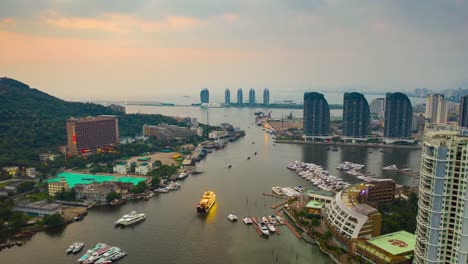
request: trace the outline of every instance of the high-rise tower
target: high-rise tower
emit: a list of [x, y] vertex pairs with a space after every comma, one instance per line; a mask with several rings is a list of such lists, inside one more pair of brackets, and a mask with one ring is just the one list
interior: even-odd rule
[[263, 104], [265, 105], [269, 105], [270, 103], [270, 92], [268, 88], [265, 88], [263, 92]]
[[426, 110], [425, 115], [427, 120], [428, 118], [430, 123], [435, 123], [442, 124], [447, 122], [447, 116], [448, 112], [447, 105], [446, 101], [444, 99], [444, 95], [440, 94], [430, 94], [427, 96], [426, 105]]
[[468, 127], [468, 95], [464, 95], [466, 96], [461, 97], [460, 105], [459, 118], [459, 125], [463, 127]]
[[209, 92], [207, 88], [205, 88], [201, 90], [200, 95], [200, 100], [202, 104], [205, 103], [209, 103]]
[[253, 106], [254, 104], [255, 106], [255, 91], [252, 87], [249, 91], [249, 105]]
[[322, 94], [314, 92], [304, 93], [304, 126], [304, 134], [307, 136], [324, 136], [328, 135], [329, 131], [329, 127], [330, 117], [329, 107], [328, 103]]
[[414, 264], [434, 263], [441, 264], [468, 264], [468, 169], [468, 128], [431, 124], [426, 126], [423, 143], [419, 187], [419, 195], [416, 234], [416, 244], [414, 252]]
[[242, 88], [239, 88], [237, 91], [237, 104], [240, 106], [244, 105], [243, 104], [243, 93]]
[[402, 93], [398, 92], [396, 93], [387, 93], [386, 97], [385, 106], [385, 118], [384, 137], [391, 138], [406, 138], [410, 136], [410, 132], [412, 124], [412, 106], [410, 101], [406, 95]]
[[363, 94], [354, 92], [350, 93], [344, 93], [343, 116], [343, 135], [349, 137], [354, 137], [361, 138], [367, 136], [369, 132], [370, 116], [369, 105]]
[[229, 88], [226, 88], [225, 93], [225, 104], [230, 104], [231, 99], [230, 90]]

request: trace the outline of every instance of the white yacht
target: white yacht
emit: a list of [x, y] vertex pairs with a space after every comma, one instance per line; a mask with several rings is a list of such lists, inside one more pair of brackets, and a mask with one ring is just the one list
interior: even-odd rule
[[394, 171], [398, 170], [398, 167], [394, 164], [392, 165], [391, 165], [381, 168], [384, 170], [390, 171]]
[[277, 223], [277, 219], [276, 215], [271, 215], [267, 218], [269, 218], [270, 223], [275, 224]]
[[261, 222], [259, 222], [258, 225], [260, 229], [263, 234], [268, 236], [269, 235], [269, 231], [267, 225], [265, 223]]
[[228, 215], [228, 219], [232, 222], [234, 222], [238, 220], [236, 215], [235, 215], [231, 213], [231, 214]]
[[269, 223], [268, 225], [267, 223], [267, 227], [270, 232], [275, 233], [276, 231], [276, 230], [273, 224]]
[[137, 213], [134, 211], [132, 211], [132, 212], [123, 216], [115, 222], [113, 223], [116, 225], [120, 225], [125, 226], [133, 224], [143, 220], [146, 219], [146, 215], [143, 213]]
[[272, 187], [273, 194], [274, 193], [278, 195], [281, 196], [283, 195], [282, 187], [278, 186], [276, 186]]
[[243, 222], [247, 225], [252, 224], [252, 222], [251, 218], [246, 217], [246, 218], [243, 219]]
[[74, 243], [75, 245], [72, 251], [73, 253], [77, 253], [82, 250], [82, 247], [83, 249], [85, 243], [83, 242], [76, 242]]

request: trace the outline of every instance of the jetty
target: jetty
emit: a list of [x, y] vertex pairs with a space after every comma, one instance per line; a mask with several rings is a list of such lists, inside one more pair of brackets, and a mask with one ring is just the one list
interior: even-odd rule
[[269, 193], [264, 193], [266, 192], [262, 193], [263, 195], [273, 197], [282, 199], [286, 199], [286, 198], [275, 194]]
[[254, 227], [256, 231], [259, 236], [262, 236], [263, 234], [258, 226], [258, 222], [256, 217], [254, 216], [252, 217], [251, 218], [251, 219], [253, 223], [253, 227]]
[[288, 200], [282, 202], [278, 204], [276, 204], [271, 206], [271, 209], [275, 209], [283, 205], [288, 203], [290, 201]]
[[[289, 222], [288, 220], [283, 217], [285, 224], [298, 239], [303, 239], [302, 235], [299, 233], [298, 232]], [[281, 216], [282, 217], [280, 213], [276, 210], [274, 211], [277, 216]]]

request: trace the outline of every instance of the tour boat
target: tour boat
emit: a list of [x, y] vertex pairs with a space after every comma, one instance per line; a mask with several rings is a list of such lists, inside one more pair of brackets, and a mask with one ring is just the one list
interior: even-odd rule
[[145, 219], [146, 219], [146, 215], [143, 213], [137, 213], [134, 211], [132, 211], [132, 212], [121, 217], [121, 218], [114, 222], [115, 225], [119, 225], [126, 226], [136, 223]]
[[212, 191], [206, 191], [202, 196], [200, 201], [197, 205], [197, 212], [200, 213], [208, 213], [215, 203], [216, 201], [216, 196], [214, 192]]
[[398, 170], [398, 167], [394, 164], [392, 165], [391, 165], [381, 168], [384, 170], [390, 171], [394, 171]]

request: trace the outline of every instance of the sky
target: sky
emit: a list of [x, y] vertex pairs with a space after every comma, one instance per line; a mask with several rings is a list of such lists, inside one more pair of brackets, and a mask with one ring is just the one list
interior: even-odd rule
[[253, 86], [259, 94], [264, 87], [269, 87], [273, 97], [275, 92], [327, 90], [352, 91], [408, 91], [418, 87], [439, 90], [459, 87], [468, 88], [468, 0], [242, 0], [232, 1], [210, 0], [0, 0], [0, 76], [14, 78], [55, 96], [68, 100], [162, 100], [169, 94], [182, 94], [197, 97], [202, 88], [208, 88], [211, 94], [224, 95], [224, 88], [231, 87], [231, 94], [241, 86], [246, 93]]

